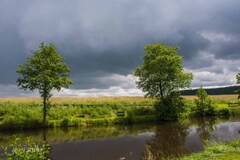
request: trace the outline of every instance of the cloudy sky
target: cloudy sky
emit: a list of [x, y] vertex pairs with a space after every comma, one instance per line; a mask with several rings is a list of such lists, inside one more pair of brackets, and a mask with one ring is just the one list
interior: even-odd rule
[[1, 0], [0, 13], [0, 97], [17, 96], [38, 96], [37, 92], [24, 92], [19, 90], [16, 86], [16, 80], [18, 76], [16, 72], [18, 65], [24, 62], [28, 56], [32, 55], [31, 51], [36, 50], [41, 42], [56, 44], [58, 51], [65, 59], [72, 70], [70, 78], [76, 83], [68, 89], [54, 95], [59, 96], [96, 96], [141, 95], [141, 91], [136, 88], [132, 73], [137, 66], [142, 64], [140, 57], [144, 55], [144, 45], [150, 43], [165, 42], [169, 45], [179, 45], [181, 49], [178, 53], [184, 57], [184, 70], [194, 73], [194, 80], [191, 87], [206, 86], [221, 86], [232, 85], [236, 83], [235, 76], [240, 70], [240, 0], [234, 0], [134, 0], [43, 0], [39, 1], [29, 0]]

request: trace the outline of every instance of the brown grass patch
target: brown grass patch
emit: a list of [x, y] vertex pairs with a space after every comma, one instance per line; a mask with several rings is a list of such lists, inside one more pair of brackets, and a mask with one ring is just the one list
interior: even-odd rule
[[[238, 95], [233, 95], [235, 94], [231, 95], [208, 95], [214, 100], [223, 100], [232, 101], [236, 101], [238, 99]], [[182, 97], [188, 100], [192, 100], [198, 98], [195, 96], [184, 96]]]
[[[142, 96], [118, 96], [114, 97], [108, 96], [110, 97], [53, 97], [49, 100], [52, 102], [59, 103], [95, 103], [114, 102], [121, 102], [136, 103], [151, 102], [154, 100], [149, 98], [145, 98]], [[42, 102], [42, 99], [37, 97], [24, 98], [20, 98], [16, 97], [18, 98], [0, 98], [0, 102]], [[219, 100], [236, 101], [238, 96], [239, 95], [210, 95], [210, 97], [214, 100]], [[188, 100], [192, 100], [198, 98], [195, 96], [184, 96], [182, 97]]]
[[[61, 103], [89, 103], [93, 102], [96, 103], [113, 102], [125, 102], [134, 103], [149, 102], [153, 101], [152, 99], [141, 97], [143, 96], [138, 96], [134, 97], [130, 96], [118, 96], [116, 97], [53, 97], [49, 100], [52, 102]], [[0, 102], [37, 102], [42, 102], [42, 100], [41, 98], [33, 97], [29, 98], [0, 98]]]

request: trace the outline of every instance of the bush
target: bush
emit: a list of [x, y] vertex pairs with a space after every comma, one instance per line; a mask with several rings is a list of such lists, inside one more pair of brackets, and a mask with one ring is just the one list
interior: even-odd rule
[[67, 127], [69, 124], [69, 119], [68, 118], [64, 118], [61, 122], [61, 127]]
[[135, 120], [134, 120], [136, 115], [135, 114], [133, 110], [131, 109], [132, 110], [128, 110], [127, 113], [127, 119], [129, 124], [130, 122], [130, 124], [135, 122]]
[[180, 97], [180, 94], [176, 92], [173, 92], [163, 100], [155, 103], [155, 106], [158, 118], [161, 121], [174, 121], [178, 119], [183, 111], [184, 111], [185, 105], [182, 97]]
[[205, 115], [210, 116], [216, 115], [216, 107], [214, 105], [210, 104], [207, 109], [205, 113]]
[[208, 98], [208, 95], [205, 89], [201, 87], [197, 90], [196, 96], [199, 98], [194, 100], [196, 101], [194, 101], [196, 106], [195, 114], [202, 116], [208, 115], [206, 116], [211, 116], [216, 114], [216, 108], [213, 104], [213, 102], [209, 96]]
[[127, 116], [126, 117], [128, 121], [128, 123], [131, 123], [129, 124], [137, 122], [137, 117], [143, 117], [152, 116], [156, 116], [156, 112], [154, 108], [152, 107], [138, 106], [140, 107], [129, 107], [126, 112], [127, 112]]
[[4, 153], [0, 155], [3, 159], [14, 160], [47, 160], [51, 159], [48, 157], [48, 155], [50, 151], [50, 145], [44, 143], [41, 146], [34, 143], [29, 139], [23, 144], [20, 143], [20, 139], [16, 138], [15, 142], [14, 143], [9, 145], [9, 147], [5, 147], [4, 149]]
[[227, 108], [223, 108], [218, 110], [218, 115], [230, 115], [230, 110]]
[[229, 107], [230, 115], [235, 116], [239, 116], [240, 114], [240, 109], [236, 107], [231, 107], [230, 109]]

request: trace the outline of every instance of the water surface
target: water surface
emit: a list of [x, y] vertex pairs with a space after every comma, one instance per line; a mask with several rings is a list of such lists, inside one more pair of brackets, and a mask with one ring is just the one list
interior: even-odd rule
[[23, 140], [29, 137], [38, 143], [42, 143], [45, 139], [51, 146], [51, 151], [50, 155], [52, 159], [61, 160], [117, 160], [121, 159], [134, 160], [143, 159], [152, 156], [160, 158], [158, 159], [165, 158], [178, 157], [203, 150], [205, 145], [218, 141], [226, 142], [236, 138], [240, 138], [239, 129], [240, 131], [240, 122], [238, 122], [238, 118], [233, 119], [207, 118], [201, 118], [197, 119], [185, 120], [181, 122], [170, 122], [155, 124], [147, 124], [128, 126], [94, 127], [84, 128], [68, 128], [64, 129], [58, 128], [53, 129], [37, 130], [7, 131], [0, 131], [0, 145], [9, 145], [17, 136]]

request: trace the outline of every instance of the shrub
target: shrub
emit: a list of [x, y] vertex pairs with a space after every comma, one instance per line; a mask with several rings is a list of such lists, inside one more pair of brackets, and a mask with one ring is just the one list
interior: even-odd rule
[[140, 116], [153, 115], [157, 114], [156, 113], [153, 107], [133, 107], [132, 109], [131, 107], [132, 113], [133, 111], [135, 115]]
[[127, 111], [127, 117], [126, 117], [129, 124], [130, 122], [130, 124], [135, 122], [135, 118], [136, 116], [133, 110], [131, 109]]
[[218, 115], [229, 115], [230, 114], [230, 110], [227, 108], [223, 108], [218, 110]]
[[64, 118], [61, 122], [61, 127], [67, 127], [69, 124], [69, 119], [68, 118]]
[[216, 109], [214, 108], [216, 108], [213, 104], [213, 102], [209, 96], [208, 98], [208, 95], [205, 89], [201, 87], [197, 90], [196, 97], [197, 95], [198, 99], [195, 99], [196, 111], [195, 111], [197, 115], [203, 116], [208, 115], [208, 116], [215, 115], [216, 113]]
[[20, 139], [16, 138], [15, 142], [14, 143], [9, 145], [9, 147], [5, 147], [4, 149], [4, 153], [0, 155], [3, 159], [14, 160], [49, 160], [50, 158], [48, 156], [50, 149], [50, 145], [44, 143], [41, 146], [34, 143], [29, 139], [24, 143], [25, 144], [20, 143]]
[[157, 114], [159, 120], [164, 121], [173, 121], [178, 119], [183, 111], [184, 111], [185, 105], [182, 97], [180, 97], [180, 94], [176, 92], [173, 92], [163, 100], [159, 102], [156, 102], [155, 105], [156, 110]]

